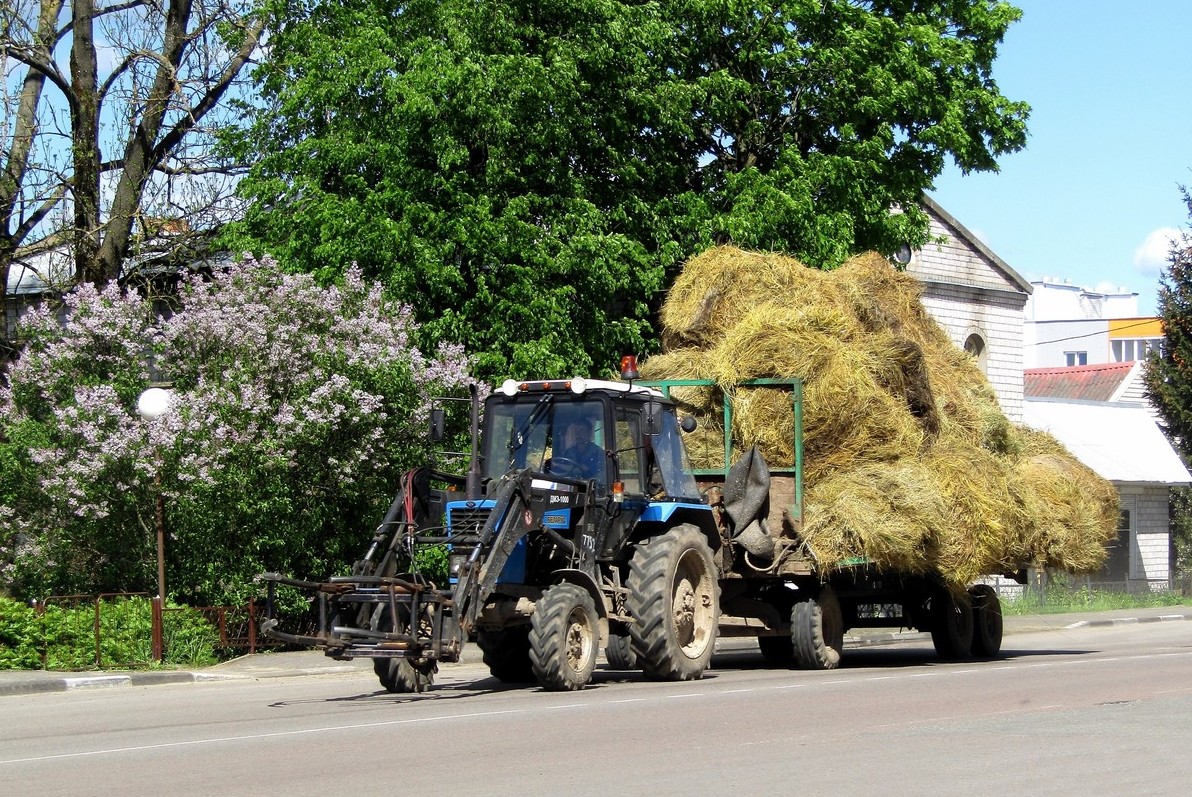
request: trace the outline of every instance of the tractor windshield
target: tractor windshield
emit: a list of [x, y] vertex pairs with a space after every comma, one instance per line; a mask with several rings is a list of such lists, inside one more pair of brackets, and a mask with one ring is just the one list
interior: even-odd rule
[[490, 401], [485, 412], [486, 439], [484, 469], [486, 478], [496, 479], [512, 470], [526, 468], [548, 475], [581, 480], [594, 480], [600, 488], [607, 488], [608, 459], [605, 448], [606, 428], [603, 402], [547, 394], [534, 400]]

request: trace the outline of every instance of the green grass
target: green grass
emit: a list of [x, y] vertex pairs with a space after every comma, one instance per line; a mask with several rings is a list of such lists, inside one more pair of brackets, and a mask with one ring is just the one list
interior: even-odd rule
[[1028, 591], [1022, 597], [1002, 600], [1003, 615], [1057, 614], [1061, 613], [1106, 611], [1121, 609], [1192, 605], [1192, 597], [1169, 591], [1150, 593], [1131, 594], [1122, 592], [1094, 590], [1083, 588], [1075, 590], [1064, 588], [1051, 588], [1042, 593]]

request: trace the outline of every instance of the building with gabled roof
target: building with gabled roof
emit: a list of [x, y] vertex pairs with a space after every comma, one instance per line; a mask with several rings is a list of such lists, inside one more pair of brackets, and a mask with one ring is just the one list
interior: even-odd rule
[[1025, 375], [1024, 420], [1030, 427], [1051, 433], [1080, 461], [1116, 486], [1121, 510], [1117, 539], [1110, 546], [1108, 562], [1095, 579], [1122, 585], [1130, 592], [1169, 588], [1173, 556], [1170, 531], [1170, 488], [1192, 484], [1192, 475], [1157, 424], [1151, 404], [1140, 400], [1142, 362], [1031, 369]]
[[1144, 403], [1145, 399], [1144, 386], [1142, 376], [1144, 364], [1140, 361], [1115, 363], [1102, 363], [1094, 365], [1027, 369], [1024, 373], [1024, 394], [1026, 399], [1042, 398], [1079, 401]]
[[1022, 421], [1023, 381], [1023, 310], [1032, 292], [1032, 285], [959, 221], [926, 194], [922, 196], [922, 205], [929, 218], [931, 242], [911, 254], [906, 265], [908, 273], [919, 279], [923, 286], [922, 301], [925, 308], [958, 345], [973, 355], [992, 386], [1007, 417], [1014, 421]]

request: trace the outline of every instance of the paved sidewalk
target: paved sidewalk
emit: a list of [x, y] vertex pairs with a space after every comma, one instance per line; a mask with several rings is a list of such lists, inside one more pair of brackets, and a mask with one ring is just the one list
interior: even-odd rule
[[[194, 670], [101, 671], [69, 672], [30, 671], [0, 671], [0, 696], [130, 686], [203, 682], [221, 680], [332, 675], [371, 671], [370, 660], [336, 661], [317, 651], [308, 651], [263, 653], [242, 657], [210, 667]], [[1007, 635], [1090, 627], [1098, 627], [1151, 622], [1192, 621], [1192, 606], [1175, 606], [1098, 612], [1045, 615], [1010, 616], [1004, 617], [1004, 631]], [[846, 648], [927, 639], [931, 636], [922, 632], [857, 629], [846, 637]], [[466, 645], [463, 664], [480, 664], [480, 653], [476, 645]], [[753, 644], [751, 640], [724, 640], [725, 648], [742, 649]], [[460, 666], [448, 663], [445, 668]]]

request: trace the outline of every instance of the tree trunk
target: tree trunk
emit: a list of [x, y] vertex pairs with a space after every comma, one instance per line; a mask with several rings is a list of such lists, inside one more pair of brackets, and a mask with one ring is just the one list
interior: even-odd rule
[[[23, 81], [17, 111], [12, 123], [12, 136], [5, 169], [0, 170], [0, 299], [6, 308], [8, 295], [7, 287], [12, 261], [22, 233], [12, 228], [14, 223], [20, 224], [22, 220], [13, 218], [22, 191], [35, 136], [38, 130], [37, 112], [46, 79], [44, 73], [29, 68]], [[64, 0], [41, 0], [35, 38], [35, 54], [47, 63], [51, 62], [53, 48], [56, 38], [56, 25]], [[7, 340], [7, 322], [0, 332], [0, 340]]]
[[74, 243], [76, 279], [81, 282], [91, 282], [102, 287], [110, 278], [98, 260], [100, 231], [99, 200], [100, 153], [98, 112], [99, 108], [96, 49], [93, 34], [94, 0], [72, 0], [72, 44], [70, 60], [71, 79], [75, 97], [71, 110], [73, 171], [74, 175], [73, 193]]

